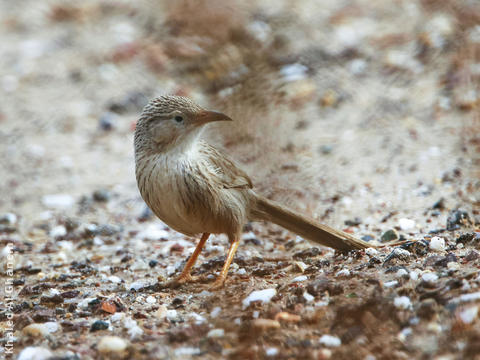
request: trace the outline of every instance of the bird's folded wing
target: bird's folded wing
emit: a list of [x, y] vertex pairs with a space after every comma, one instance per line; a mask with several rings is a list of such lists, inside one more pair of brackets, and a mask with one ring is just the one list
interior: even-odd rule
[[202, 141], [200, 148], [200, 151], [207, 161], [207, 167], [212, 180], [216, 181], [219, 185], [225, 188], [252, 188], [253, 186], [251, 180], [245, 172], [238, 168], [232, 160], [212, 146]]

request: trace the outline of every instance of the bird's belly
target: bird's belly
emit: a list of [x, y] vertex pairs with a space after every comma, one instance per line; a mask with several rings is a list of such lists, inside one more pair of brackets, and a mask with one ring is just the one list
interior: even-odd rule
[[181, 194], [184, 189], [180, 188], [181, 183], [178, 175], [172, 172], [172, 169], [157, 164], [153, 166], [147, 165], [138, 179], [139, 190], [144, 200], [157, 217], [170, 227], [175, 230], [189, 236], [192, 236], [199, 233], [205, 232], [204, 226], [198, 220], [193, 217], [188, 216], [188, 212], [184, 205]]

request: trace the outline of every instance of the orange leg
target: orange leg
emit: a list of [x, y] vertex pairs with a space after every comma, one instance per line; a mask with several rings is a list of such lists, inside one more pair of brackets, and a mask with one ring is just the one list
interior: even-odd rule
[[224, 265], [220, 274], [216, 280], [212, 285], [210, 288], [213, 289], [218, 289], [222, 287], [223, 286], [227, 276], [229, 268], [232, 262], [239, 245], [239, 240], [234, 240], [230, 245], [230, 246], [227, 257], [225, 261]]
[[177, 284], [182, 284], [188, 282], [194, 281], [194, 279], [190, 273], [192, 268], [194, 265], [202, 249], [210, 234], [208, 233], [204, 233], [201, 238], [193, 253], [190, 257], [185, 266], [182, 272], [173, 282]]

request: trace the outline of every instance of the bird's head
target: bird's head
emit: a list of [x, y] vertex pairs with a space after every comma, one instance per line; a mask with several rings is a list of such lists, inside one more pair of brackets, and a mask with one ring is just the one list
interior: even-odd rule
[[217, 121], [232, 121], [229, 117], [224, 114], [214, 111], [208, 111], [198, 105], [188, 98], [177, 96], [161, 96], [150, 101], [145, 107], [137, 123], [135, 133], [135, 146], [137, 150], [140, 145], [151, 147], [154, 150], [161, 152], [177, 147], [180, 150], [195, 141], [205, 124]]

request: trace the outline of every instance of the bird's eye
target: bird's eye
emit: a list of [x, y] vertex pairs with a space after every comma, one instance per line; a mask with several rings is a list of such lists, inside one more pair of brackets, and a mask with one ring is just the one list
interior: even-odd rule
[[180, 123], [184, 121], [182, 120], [184, 120], [182, 116], [177, 115], [177, 116], [174, 117], [175, 122]]

